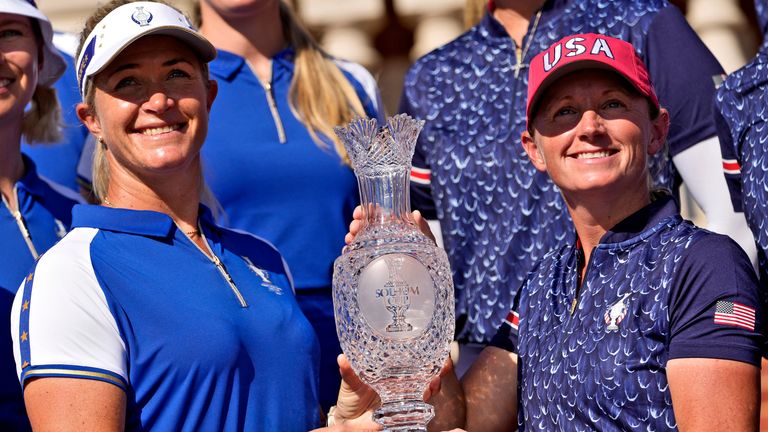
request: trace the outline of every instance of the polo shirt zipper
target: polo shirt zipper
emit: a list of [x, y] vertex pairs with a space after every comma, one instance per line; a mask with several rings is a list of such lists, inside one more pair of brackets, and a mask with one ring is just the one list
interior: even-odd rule
[[278, 134], [279, 142], [284, 145], [287, 141], [287, 140], [283, 123], [279, 114], [273, 92], [271, 81], [264, 81], [259, 78], [250, 62], [246, 62], [258, 81], [264, 89], [268, 104]]
[[581, 250], [577, 248], [577, 284], [574, 297], [571, 303], [569, 311], [571, 316], [574, 315], [579, 302], [579, 297], [581, 292], [581, 288], [584, 283], [586, 283], [587, 277], [590, 267], [592, 261], [596, 250], [596, 248], [593, 248], [589, 261], [586, 264], [583, 281], [581, 276], [581, 272], [579, 268], [579, 264], [583, 258], [583, 254]]
[[200, 225], [197, 226], [201, 237], [210, 255], [209, 255], [196, 243], [192, 239], [188, 239], [201, 253], [213, 263], [223, 278], [228, 284], [240, 303], [241, 307], [245, 308], [249, 307], [242, 294], [236, 285], [234, 280], [228, 271], [225, 266], [211, 248]]
[[[14, 218], [19, 229], [26, 243], [31, 254], [36, 261], [38, 259], [39, 255], [32, 241], [31, 234], [20, 211], [12, 209], [10, 203], [3, 196], [2, 199], [3, 203]], [[14, 185], [13, 190], [13, 194], [16, 198], [17, 208], [19, 203], [18, 194], [18, 189], [17, 185]]]

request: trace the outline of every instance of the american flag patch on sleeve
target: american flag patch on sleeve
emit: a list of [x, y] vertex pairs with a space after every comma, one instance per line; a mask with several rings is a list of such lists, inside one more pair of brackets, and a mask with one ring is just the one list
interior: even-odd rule
[[519, 322], [519, 316], [517, 312], [513, 311], [511, 311], [503, 322], [509, 325], [516, 331], [518, 330]]
[[716, 304], [716, 308], [714, 316], [714, 323], [717, 324], [736, 326], [752, 330], [755, 328], [755, 309], [741, 304], [728, 301], [718, 301]]

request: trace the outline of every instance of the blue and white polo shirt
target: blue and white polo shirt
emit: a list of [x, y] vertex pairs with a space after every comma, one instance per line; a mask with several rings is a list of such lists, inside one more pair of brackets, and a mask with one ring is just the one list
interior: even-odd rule
[[127, 395], [126, 430], [210, 430], [227, 431], [258, 430], [307, 431], [318, 424], [317, 376], [318, 344], [313, 331], [293, 297], [291, 276], [279, 252], [268, 243], [249, 234], [215, 226], [208, 210], [201, 211], [200, 226], [210, 248], [226, 271], [221, 270], [163, 213], [76, 205], [73, 214], [73, 231], [41, 258], [14, 300], [12, 327], [16, 365], [22, 384], [37, 377], [66, 377], [99, 380], [120, 387]]
[[580, 431], [603, 430], [676, 430], [676, 423], [665, 370], [668, 360], [676, 358], [713, 358], [740, 361], [760, 366], [760, 355], [762, 311], [758, 297], [756, 276], [747, 257], [738, 245], [727, 237], [698, 228], [680, 217], [671, 198], [662, 198], [630, 216], [605, 234], [591, 255], [581, 289], [577, 288], [578, 266], [582, 253], [574, 244], [564, 246], [545, 256], [521, 287], [513, 309], [493, 340], [492, 345], [518, 354], [518, 411], [521, 430], [557, 430]]
[[3, 198], [4, 204], [0, 204], [0, 279], [0, 357], [0, 423], [0, 430], [25, 430], [29, 428], [21, 392], [13, 365], [12, 343], [9, 328], [12, 302], [20, 283], [31, 269], [39, 255], [44, 253], [68, 232], [71, 222], [71, 212], [74, 205], [82, 202], [82, 198], [70, 190], [39, 175], [35, 164], [27, 156], [22, 155], [25, 167], [25, 173], [16, 183], [14, 187], [19, 213], [14, 215]]

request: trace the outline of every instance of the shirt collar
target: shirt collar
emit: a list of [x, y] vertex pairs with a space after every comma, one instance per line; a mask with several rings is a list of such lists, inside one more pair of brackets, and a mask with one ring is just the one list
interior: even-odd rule
[[[501, 23], [493, 17], [493, 11], [495, 8], [494, 2], [489, 2], [486, 8], [486, 11], [482, 19], [479, 24], [488, 34], [492, 38], [499, 38], [507, 40], [510, 40], [511, 38]], [[558, 10], [563, 9], [568, 0], [545, 0], [542, 6], [542, 18], [537, 33], [540, 31], [544, 31], [543, 27], [549, 18], [548, 14], [553, 10]], [[535, 14], [531, 18], [532, 20], [535, 16]], [[536, 35], [531, 36], [536, 37]]]
[[500, 39], [509, 40], [511, 39], [505, 28], [503, 26], [493, 15], [490, 11], [487, 10], [479, 24], [479, 26], [486, 31], [490, 39]]
[[612, 244], [621, 243], [633, 240], [642, 234], [665, 222], [672, 217], [679, 217], [679, 213], [677, 205], [671, 196], [665, 194], [646, 206], [624, 219], [604, 234], [600, 241], [600, 244]]
[[[122, 209], [95, 205], [76, 205], [73, 209], [73, 219], [72, 228], [80, 227], [95, 228], [110, 231], [153, 237], [172, 237], [177, 229], [175, 224], [170, 216], [156, 211]], [[213, 220], [211, 211], [201, 204], [199, 217], [202, 225], [213, 225]]]
[[[209, 63], [210, 70], [212, 74], [225, 80], [230, 81], [235, 77], [246, 64], [245, 59], [237, 54], [221, 49], [217, 49], [218, 54], [216, 58]], [[294, 54], [293, 48], [289, 46], [280, 51], [272, 57], [273, 62], [284, 66], [288, 66], [292, 69]]]
[[229, 81], [242, 69], [245, 64], [245, 59], [233, 53], [221, 49], [217, 49], [217, 57], [209, 63], [210, 72], [218, 77]]

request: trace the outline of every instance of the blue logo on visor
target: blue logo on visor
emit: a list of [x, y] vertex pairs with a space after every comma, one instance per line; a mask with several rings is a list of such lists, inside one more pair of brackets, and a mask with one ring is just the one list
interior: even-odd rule
[[132, 20], [136, 23], [143, 27], [149, 25], [153, 18], [153, 15], [149, 12], [144, 10], [144, 6], [137, 6], [136, 10], [131, 16]]

